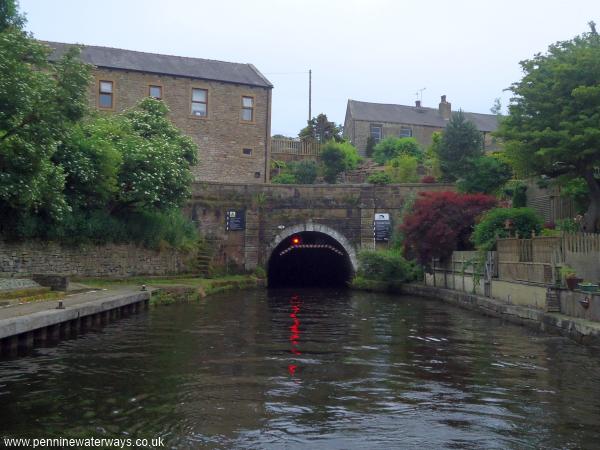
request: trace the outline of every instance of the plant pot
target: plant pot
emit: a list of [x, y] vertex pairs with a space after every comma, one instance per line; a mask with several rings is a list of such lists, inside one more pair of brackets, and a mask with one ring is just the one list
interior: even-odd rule
[[570, 278], [566, 278], [566, 283], [569, 290], [574, 290], [577, 286], [579, 283], [583, 282], [583, 278], [571, 277]]

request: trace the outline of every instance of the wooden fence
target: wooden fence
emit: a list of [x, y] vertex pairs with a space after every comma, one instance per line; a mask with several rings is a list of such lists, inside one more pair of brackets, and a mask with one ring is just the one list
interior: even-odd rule
[[596, 281], [600, 279], [600, 235], [589, 233], [575, 233], [552, 237], [534, 237], [530, 239], [506, 238], [497, 240], [498, 268], [498, 277], [503, 280], [528, 282], [542, 284], [554, 284], [559, 276], [557, 266], [568, 265], [574, 268], [578, 276], [587, 280]]
[[278, 154], [282, 154], [304, 156], [314, 156], [316, 157], [320, 155], [320, 143], [317, 141], [309, 140], [301, 141], [303, 140], [281, 139], [271, 139], [271, 152], [273, 155]]

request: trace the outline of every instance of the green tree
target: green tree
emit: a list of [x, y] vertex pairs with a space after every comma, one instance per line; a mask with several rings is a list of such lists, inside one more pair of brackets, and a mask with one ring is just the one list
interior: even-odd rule
[[308, 121], [307, 126], [300, 131], [299, 136], [302, 140], [313, 139], [323, 143], [332, 140], [339, 142], [343, 142], [341, 125], [334, 124], [336, 122], [329, 121], [326, 114], [322, 113]]
[[440, 166], [443, 178], [447, 181], [454, 181], [464, 176], [472, 168], [472, 160], [483, 155], [483, 139], [481, 134], [472, 122], [468, 121], [462, 111], [458, 111], [452, 115], [442, 135], [441, 140], [437, 149]]
[[321, 161], [323, 164], [325, 181], [329, 183], [336, 183], [338, 175], [345, 171], [355, 169], [361, 161], [356, 148], [347, 142], [343, 142], [339, 143], [334, 141], [329, 141], [321, 147]]
[[79, 62], [77, 58], [78, 49], [73, 49], [54, 65], [47, 62], [50, 49], [35, 40], [23, 30], [24, 19], [18, 15], [15, 1], [0, 0], [0, 213], [5, 219], [0, 226], [1, 230], [13, 227], [22, 219], [31, 215], [41, 215], [50, 220], [59, 220], [70, 212], [63, 193], [65, 175], [62, 167], [54, 164], [52, 158], [58, 146], [68, 135], [73, 125], [83, 117], [87, 107], [86, 89], [90, 78], [90, 67]]
[[14, 0], [0, 0], [0, 33], [11, 27], [18, 29], [22, 29], [25, 22], [24, 18], [18, 11], [17, 2]]
[[600, 231], [600, 178], [598, 174], [600, 166], [600, 91], [600, 37], [596, 31], [594, 23], [590, 22], [591, 31], [569, 40], [550, 45], [547, 52], [520, 63], [525, 76], [509, 88], [515, 96], [509, 106], [509, 114], [502, 122], [498, 134], [505, 142], [505, 149], [520, 174], [526, 175], [543, 174], [553, 178], [561, 176], [563, 181], [579, 177], [585, 180], [589, 190], [589, 205], [583, 221], [583, 228], [587, 231]]
[[414, 156], [420, 161], [423, 157], [423, 152], [415, 138], [405, 138], [389, 137], [384, 139], [375, 146], [373, 158], [378, 164], [384, 164], [388, 161], [398, 156], [403, 155]]
[[502, 106], [500, 98], [495, 98], [494, 101], [493, 105], [490, 109], [490, 112], [495, 115], [500, 116], [502, 113]]
[[121, 118], [122, 133], [117, 141], [117, 145], [121, 153], [123, 161], [118, 180], [120, 188], [118, 199], [119, 204], [135, 209], [166, 210], [180, 207], [190, 195], [193, 178], [190, 168], [197, 163], [197, 146], [190, 137], [185, 135], [173, 125], [167, 116], [169, 111], [167, 106], [159, 100], [147, 97], [135, 108], [126, 112]]
[[491, 194], [495, 192], [507, 182], [512, 176], [512, 171], [510, 166], [498, 158], [491, 156], [482, 156], [471, 161], [471, 169], [465, 173], [463, 177], [459, 179], [457, 184], [460, 191], [468, 193], [482, 193]]

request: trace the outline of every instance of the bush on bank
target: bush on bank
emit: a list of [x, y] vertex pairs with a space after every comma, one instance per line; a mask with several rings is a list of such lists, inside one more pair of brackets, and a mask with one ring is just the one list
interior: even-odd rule
[[382, 251], [366, 250], [360, 252], [358, 256], [359, 268], [357, 275], [359, 278], [386, 282], [395, 282], [400, 283], [414, 281], [420, 277], [420, 269], [412, 262], [406, 260], [398, 250], [386, 250]]

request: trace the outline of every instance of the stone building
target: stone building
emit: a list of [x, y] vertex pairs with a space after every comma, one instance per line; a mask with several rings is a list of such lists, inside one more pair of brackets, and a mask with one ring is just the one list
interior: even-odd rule
[[[344, 136], [356, 146], [361, 155], [365, 155], [367, 139], [370, 135], [377, 142], [387, 137], [414, 137], [423, 148], [431, 145], [433, 133], [444, 129], [452, 113], [451, 105], [443, 94], [438, 108], [423, 107], [420, 101], [416, 101], [415, 106], [372, 103], [353, 100], [348, 100], [344, 126]], [[498, 128], [498, 119], [496, 115], [464, 112], [466, 118], [474, 123], [478, 130], [482, 132], [484, 140], [484, 149], [489, 152], [499, 148], [490, 134]]]
[[[81, 60], [94, 66], [93, 73], [94, 79], [89, 88], [89, 105], [102, 111], [117, 112], [133, 107], [146, 96], [152, 96], [165, 102], [170, 109], [170, 116], [175, 125], [194, 139], [199, 148], [200, 164], [192, 169], [197, 181], [231, 181], [247, 183], [263, 183], [268, 181], [269, 171], [272, 85], [253, 65], [157, 54], [112, 48], [84, 45], [81, 50]], [[72, 44], [45, 42], [54, 50], [49, 59], [55, 60], [61, 57]]]

